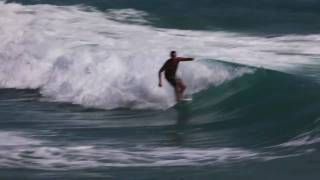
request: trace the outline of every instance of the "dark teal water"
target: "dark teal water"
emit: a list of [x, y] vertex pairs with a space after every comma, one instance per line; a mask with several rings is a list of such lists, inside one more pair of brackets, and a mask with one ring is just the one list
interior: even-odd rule
[[[0, 4], [0, 60], [2, 65], [0, 72], [0, 179], [200, 179], [283, 179], [298, 180], [302, 179], [315, 180], [319, 178], [320, 109], [319, 60], [319, 26], [316, 22], [320, 14], [318, 1], [207, 1], [203, 0], [174, 2], [153, 0], [149, 1], [41, 1], [17, 1]], [[194, 99], [190, 102], [176, 104], [173, 99], [172, 89], [166, 83], [162, 89], [157, 88], [157, 71], [173, 47], [184, 55], [196, 57], [196, 61], [180, 65], [180, 74], [188, 86], [187, 94]]]

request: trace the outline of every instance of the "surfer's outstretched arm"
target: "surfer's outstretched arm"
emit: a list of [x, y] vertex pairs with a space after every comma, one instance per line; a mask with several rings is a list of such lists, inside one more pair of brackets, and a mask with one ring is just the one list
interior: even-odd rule
[[195, 59], [193, 58], [179, 57], [176, 58], [180, 61], [193, 61]]

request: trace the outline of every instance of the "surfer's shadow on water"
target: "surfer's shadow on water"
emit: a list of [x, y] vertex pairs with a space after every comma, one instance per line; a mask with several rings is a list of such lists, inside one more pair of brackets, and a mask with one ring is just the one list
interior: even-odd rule
[[187, 129], [188, 123], [192, 118], [192, 107], [187, 103], [178, 103], [174, 108], [174, 109], [176, 113], [176, 121], [174, 125], [169, 134], [168, 134], [170, 139], [169, 140], [171, 145], [171, 143], [175, 146], [180, 146], [184, 145], [187, 140]]

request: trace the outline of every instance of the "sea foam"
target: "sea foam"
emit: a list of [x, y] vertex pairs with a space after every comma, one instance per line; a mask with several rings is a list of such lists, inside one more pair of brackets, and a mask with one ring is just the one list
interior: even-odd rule
[[[246, 36], [242, 36], [234, 33], [165, 29], [151, 27], [144, 18], [148, 14], [131, 9], [127, 10], [112, 10], [105, 12], [100, 12], [80, 6], [27, 5], [0, 3], [0, 88], [39, 89], [42, 96], [51, 101], [68, 102], [85, 106], [109, 109], [120, 108], [146, 108], [165, 109], [175, 104], [173, 90], [166, 81], [163, 88], [158, 88], [158, 70], [168, 57], [170, 50], [176, 50], [178, 55], [195, 57], [196, 61], [181, 63], [179, 74], [188, 86], [187, 93], [192, 94], [254, 71], [250, 68], [242, 67], [231, 69], [223, 66], [209, 67], [200, 60], [207, 59], [217, 59], [273, 69], [293, 68], [293, 64], [302, 64], [307, 62], [308, 58], [298, 54], [289, 58], [280, 54], [288, 51], [297, 52], [303, 52], [314, 43], [315, 36], [303, 37], [310, 39], [310, 43], [288, 42], [283, 41], [294, 37], [267, 38]], [[318, 49], [314, 48], [308, 53], [317, 53]], [[129, 16], [135, 20], [125, 21]]]

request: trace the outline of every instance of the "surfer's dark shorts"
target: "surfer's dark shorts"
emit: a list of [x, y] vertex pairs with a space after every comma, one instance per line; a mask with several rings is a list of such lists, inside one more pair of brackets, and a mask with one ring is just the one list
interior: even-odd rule
[[178, 78], [174, 78], [176, 77], [171, 78], [170, 76], [170, 78], [166, 77], [167, 81], [174, 87], [176, 87], [177, 83], [181, 80]]

